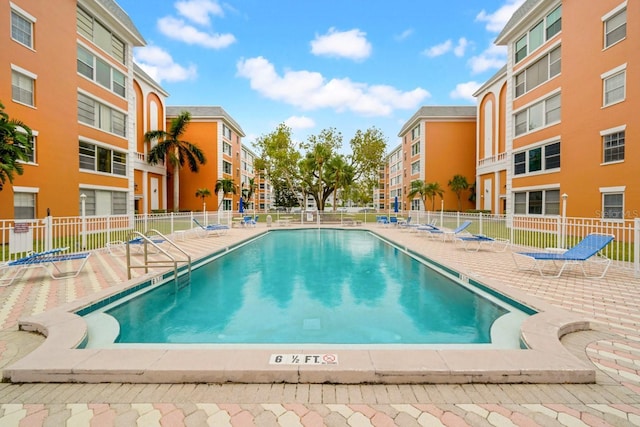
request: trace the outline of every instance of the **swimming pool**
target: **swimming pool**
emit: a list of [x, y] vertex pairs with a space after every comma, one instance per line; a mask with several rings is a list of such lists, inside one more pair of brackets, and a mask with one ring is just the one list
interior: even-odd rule
[[[502, 347], [518, 347], [519, 325], [528, 314], [489, 293], [454, 278], [452, 273], [435, 271], [424, 261], [366, 231], [326, 229], [274, 230], [192, 271], [190, 286], [178, 287], [172, 281], [128, 297], [87, 316], [89, 324], [111, 325], [108, 334], [119, 344], [361, 344], [369, 345], [406, 344], [450, 345], [489, 344], [498, 340]], [[91, 327], [88, 347], [103, 346], [106, 340], [93, 337], [97, 330]]]

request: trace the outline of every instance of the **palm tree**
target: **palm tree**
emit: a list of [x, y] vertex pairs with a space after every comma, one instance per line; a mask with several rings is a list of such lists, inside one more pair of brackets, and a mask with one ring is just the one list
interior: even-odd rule
[[145, 142], [157, 140], [158, 144], [153, 147], [149, 152], [148, 157], [148, 162], [152, 165], [166, 159], [173, 169], [174, 182], [173, 197], [174, 211], [179, 211], [179, 173], [181, 168], [187, 163], [191, 172], [198, 172], [200, 164], [206, 164], [206, 159], [204, 154], [197, 145], [181, 139], [191, 118], [190, 113], [185, 110], [176, 117], [171, 120], [169, 131], [155, 130], [146, 132], [144, 136]]
[[460, 174], [456, 174], [448, 183], [448, 185], [455, 194], [456, 194], [458, 203], [458, 211], [461, 211], [461, 196], [463, 191], [469, 189], [469, 184], [466, 178]]
[[236, 185], [232, 179], [221, 178], [217, 181], [215, 186], [215, 190], [214, 190], [216, 194], [221, 191], [223, 192], [223, 196], [219, 204], [218, 211], [222, 205], [227, 194], [237, 194]]
[[205, 208], [205, 197], [210, 197], [211, 195], [211, 191], [207, 188], [200, 188], [196, 190], [195, 196], [198, 197], [202, 198], [203, 206], [203, 211]]
[[243, 189], [242, 187], [241, 193], [245, 203], [248, 204], [252, 199], [254, 194], [257, 187], [256, 183], [255, 182], [255, 178], [251, 178], [248, 180], [248, 184], [245, 188], [243, 183]]
[[4, 110], [4, 105], [0, 102], [0, 192], [7, 180], [13, 184], [14, 173], [22, 176], [23, 168], [19, 161], [28, 161], [29, 155], [32, 151], [31, 141], [32, 133], [29, 127], [21, 121], [14, 119], [10, 119], [8, 114]]
[[426, 201], [428, 192], [427, 185], [424, 181], [420, 180], [416, 180], [411, 182], [411, 186], [410, 190], [407, 194], [407, 198], [409, 202], [417, 196], [419, 196], [422, 201], [426, 211]]
[[427, 183], [426, 186], [426, 196], [431, 200], [432, 204], [432, 211], [435, 211], [435, 197], [436, 195], [440, 197], [442, 200], [444, 192], [444, 191], [440, 185], [440, 184], [436, 182], [431, 182], [433, 183]]
[[338, 155], [331, 158], [328, 163], [328, 181], [332, 182], [333, 188], [333, 210], [336, 211], [336, 199], [338, 190], [348, 188], [353, 183], [355, 172], [353, 166], [347, 163], [342, 155]]

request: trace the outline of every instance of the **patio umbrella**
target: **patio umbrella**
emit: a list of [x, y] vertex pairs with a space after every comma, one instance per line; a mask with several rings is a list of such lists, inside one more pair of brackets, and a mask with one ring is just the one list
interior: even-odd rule
[[397, 213], [398, 213], [399, 209], [398, 202], [398, 198], [399, 197], [395, 196], [394, 203], [394, 212]]
[[243, 213], [244, 212], [243, 199], [244, 198], [240, 197], [239, 204], [239, 213]]

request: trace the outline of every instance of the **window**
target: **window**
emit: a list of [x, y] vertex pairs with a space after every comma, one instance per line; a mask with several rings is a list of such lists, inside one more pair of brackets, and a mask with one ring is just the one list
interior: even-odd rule
[[36, 194], [29, 192], [14, 192], [14, 219], [35, 219], [35, 202]]
[[224, 124], [223, 125], [223, 137], [230, 141], [231, 141], [232, 137], [231, 129]]
[[231, 204], [232, 206], [232, 200], [228, 199], [224, 199], [223, 202], [223, 211], [231, 211], [232, 209]]
[[121, 63], [125, 64], [126, 51], [124, 42], [114, 35], [109, 29], [99, 22], [94, 19], [90, 14], [80, 7], [77, 7], [77, 32], [93, 42], [99, 47], [112, 56]]
[[415, 139], [420, 137], [420, 125], [418, 125], [412, 129], [411, 134], [412, 140], [416, 140]]
[[536, 190], [538, 191], [518, 192], [514, 193], [514, 213], [522, 215], [524, 214], [535, 215], [559, 215], [560, 209], [560, 190]]
[[85, 202], [85, 211], [86, 215], [94, 216], [97, 215], [123, 215], [127, 214], [127, 192], [123, 191], [112, 191], [102, 190], [84, 189], [80, 188], [80, 194], [79, 211], [82, 215], [82, 195], [86, 195]]
[[420, 161], [416, 161], [411, 164], [411, 173], [412, 175], [416, 174], [420, 172]]
[[534, 172], [549, 171], [560, 168], [560, 142], [554, 142], [546, 145], [533, 148], [526, 151], [520, 152], [514, 154], [513, 167], [514, 175], [521, 175]]
[[12, 69], [12, 100], [19, 103], [34, 106], [34, 91], [35, 79], [32, 77]]
[[11, 35], [12, 39], [30, 48], [33, 48], [33, 24], [36, 18], [28, 17], [28, 14], [19, 12], [15, 10], [11, 10]]
[[519, 73], [515, 76], [515, 96], [518, 97], [540, 85], [559, 74], [561, 70], [561, 47], [557, 47], [548, 54], [539, 59], [523, 71]]
[[79, 145], [79, 165], [80, 169], [93, 171], [122, 176], [127, 176], [127, 153], [116, 151], [101, 146], [97, 146], [80, 140]]
[[519, 136], [530, 131], [533, 131], [542, 127], [550, 125], [560, 121], [561, 113], [560, 94], [558, 93], [525, 109], [515, 114], [514, 118], [515, 136]]
[[603, 163], [616, 162], [623, 161], [625, 153], [625, 131], [608, 134], [603, 136], [603, 146], [604, 150], [603, 155]]
[[412, 144], [411, 149], [411, 156], [414, 156], [420, 153], [420, 142], [416, 142], [418, 143]]
[[125, 114], [117, 110], [111, 108], [106, 105], [102, 104], [83, 94], [78, 93], [78, 120], [80, 122], [126, 138], [126, 132], [127, 118]]
[[612, 219], [624, 219], [624, 193], [620, 192], [621, 193], [602, 193], [602, 217]]
[[28, 153], [26, 162], [29, 163], [36, 163], [36, 140], [37, 132], [32, 130], [31, 143], [31, 151]]
[[77, 51], [78, 58], [77, 61], [77, 72], [101, 85], [111, 91], [123, 97], [126, 95], [126, 79], [124, 74], [111, 66], [103, 60], [95, 56], [88, 50], [81, 46], [78, 46]]
[[624, 101], [625, 97], [626, 74], [626, 70], [622, 71], [607, 77], [603, 78], [604, 90], [604, 107], [618, 102]]
[[626, 37], [626, 24], [627, 20], [626, 13], [626, 8], [605, 19], [604, 24], [604, 47], [607, 48], [618, 42]]
[[546, 39], [548, 40], [561, 31], [562, 18], [561, 14], [562, 10], [560, 6], [546, 16]]
[[231, 149], [232, 148], [231, 145], [226, 142], [223, 142], [223, 153], [229, 156], [233, 155], [232, 154]]
[[561, 18], [562, 12], [561, 5], [547, 15], [544, 20], [540, 21], [525, 34], [521, 38], [516, 41], [514, 48], [514, 58], [516, 64], [526, 57], [554, 36], [561, 31]]
[[226, 161], [223, 161], [223, 173], [228, 174], [232, 174], [232, 164]]

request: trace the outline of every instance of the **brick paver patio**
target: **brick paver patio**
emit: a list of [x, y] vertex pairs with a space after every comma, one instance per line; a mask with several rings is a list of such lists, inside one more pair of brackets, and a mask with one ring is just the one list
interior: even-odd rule
[[[541, 278], [537, 273], [516, 271], [510, 252], [466, 252], [456, 245], [428, 239], [423, 235], [374, 226], [375, 232], [481, 281], [497, 281], [518, 291], [593, 320], [593, 330], [563, 336], [562, 342], [574, 355], [597, 368], [595, 384], [485, 384], [433, 385], [235, 384], [0, 384], [0, 426], [62, 425], [231, 426], [393, 426], [436, 425], [455, 426], [613, 426], [640, 425], [640, 280], [631, 272], [613, 267], [604, 279], [586, 280], [578, 272], [568, 272], [558, 279]], [[51, 281], [40, 269], [30, 270], [12, 286], [0, 288], [0, 370], [39, 347], [44, 337], [17, 329], [18, 318], [40, 313], [121, 282], [126, 278], [124, 258], [97, 251], [77, 279]], [[232, 229], [229, 235], [202, 239], [190, 236], [179, 243], [196, 257], [263, 231], [264, 223], [255, 228]]]

